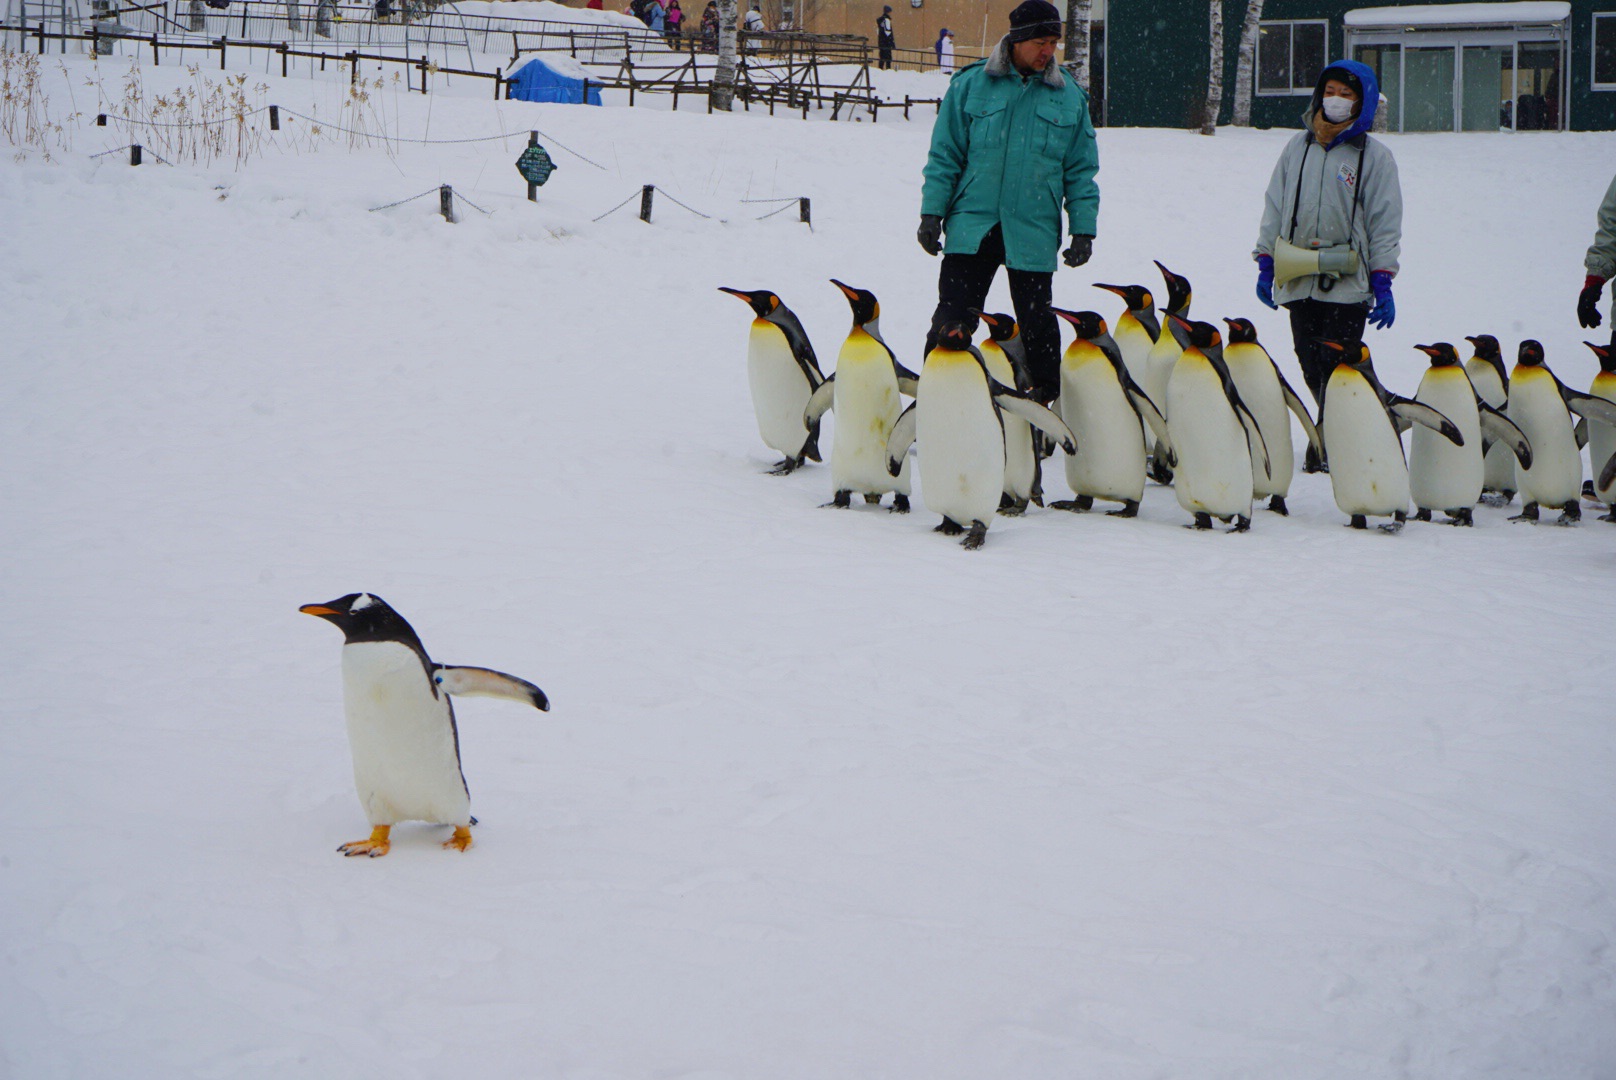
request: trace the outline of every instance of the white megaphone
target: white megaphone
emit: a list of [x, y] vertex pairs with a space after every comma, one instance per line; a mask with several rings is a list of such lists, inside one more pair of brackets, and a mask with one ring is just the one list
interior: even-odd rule
[[1347, 244], [1325, 246], [1318, 240], [1311, 241], [1309, 247], [1299, 247], [1282, 238], [1276, 238], [1273, 255], [1275, 284], [1281, 284], [1297, 278], [1318, 275], [1332, 280], [1356, 274], [1359, 268], [1358, 254]]

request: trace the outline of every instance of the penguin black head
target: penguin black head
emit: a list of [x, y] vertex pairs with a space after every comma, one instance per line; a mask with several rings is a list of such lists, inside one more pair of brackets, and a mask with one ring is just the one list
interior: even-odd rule
[[943, 324], [938, 330], [937, 337], [937, 347], [958, 351], [965, 351], [971, 349], [971, 335], [966, 323], [958, 321], [952, 321]]
[[1454, 346], [1446, 342], [1440, 342], [1430, 345], [1415, 345], [1416, 349], [1428, 355], [1432, 368], [1452, 366], [1459, 364], [1459, 358]]
[[1499, 342], [1493, 335], [1484, 334], [1473, 336], [1466, 336], [1465, 340], [1471, 343], [1478, 358], [1485, 360], [1493, 360], [1502, 358]]
[[1074, 312], [1053, 307], [1054, 313], [1073, 326], [1078, 338], [1091, 341], [1109, 332], [1104, 318], [1094, 311]]
[[1176, 314], [1169, 316], [1188, 334], [1189, 344], [1204, 353], [1209, 349], [1220, 349], [1222, 345], [1222, 336], [1212, 324], [1204, 322], [1187, 320]]
[[847, 298], [852, 309], [854, 327], [865, 327], [877, 322], [880, 314], [878, 302], [874, 294], [867, 290], [855, 288], [831, 278], [831, 283], [839, 288]]
[[993, 314], [982, 312], [976, 312], [982, 322], [987, 324], [991, 340], [995, 342], [1002, 342], [1015, 338], [1019, 333], [1019, 326], [1011, 315], [1001, 313]]
[[322, 604], [307, 604], [299, 608], [301, 612], [326, 619], [345, 633], [345, 643], [391, 641], [401, 642], [421, 650], [420, 640], [408, 623], [382, 599], [368, 593], [352, 593]]
[[746, 301], [760, 319], [766, 319], [783, 305], [776, 293], [768, 290], [747, 291], [726, 287], [719, 287], [719, 291], [728, 293]]
[[1591, 342], [1584, 342], [1596, 355], [1602, 372], [1611, 373], [1616, 373], [1616, 349], [1606, 345], [1601, 345]]
[[1534, 339], [1528, 339], [1521, 342], [1518, 349], [1518, 363], [1525, 366], [1537, 366], [1542, 365], [1544, 358], [1544, 351], [1541, 343]]
[[1242, 317], [1232, 318], [1225, 317], [1223, 321], [1229, 326], [1229, 336], [1228, 340], [1230, 344], [1247, 343], [1257, 343], [1257, 334], [1254, 324], [1248, 319]]
[[1166, 310], [1169, 314], [1182, 314], [1190, 306], [1192, 295], [1191, 285], [1188, 279], [1171, 271], [1158, 261], [1154, 261], [1166, 283], [1168, 291]]
[[1320, 340], [1319, 345], [1338, 354], [1337, 365], [1343, 364], [1356, 368], [1361, 368], [1370, 362], [1371, 356], [1368, 346], [1360, 341], [1343, 342], [1328, 340]]
[[1152, 293], [1142, 285], [1115, 285], [1095, 283], [1095, 287], [1108, 291], [1123, 299], [1127, 306], [1129, 311], [1147, 311], [1152, 310], [1154, 306]]

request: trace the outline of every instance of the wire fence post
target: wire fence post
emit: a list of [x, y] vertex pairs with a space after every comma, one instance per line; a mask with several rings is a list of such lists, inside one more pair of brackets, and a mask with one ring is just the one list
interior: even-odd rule
[[272, 131], [276, 131], [280, 130], [279, 106], [271, 104], [269, 108], [270, 127]]
[[439, 187], [440, 212], [446, 221], [450, 223], [456, 223], [453, 205], [454, 194], [451, 186], [446, 184]]
[[652, 215], [653, 198], [655, 190], [654, 185], [647, 184], [642, 187], [641, 198], [640, 219], [650, 224]]
[[[529, 202], [537, 202], [537, 189], [538, 185], [531, 180], [527, 181], [527, 196]], [[538, 131], [530, 131], [530, 137], [528, 145], [530, 148], [538, 146]]]
[[800, 214], [800, 221], [811, 226], [811, 210], [809, 197], [801, 197], [799, 200]]
[[130, 166], [138, 166], [142, 164], [143, 147], [137, 143], [130, 146]]

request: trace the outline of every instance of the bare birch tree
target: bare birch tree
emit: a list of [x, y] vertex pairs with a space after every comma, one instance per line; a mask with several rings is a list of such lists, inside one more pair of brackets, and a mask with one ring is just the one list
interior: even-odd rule
[[1236, 81], [1233, 102], [1233, 125], [1238, 126], [1250, 126], [1255, 83], [1255, 52], [1264, 0], [1248, 0], [1238, 47]]
[[732, 111], [736, 80], [738, 35], [737, 30], [738, 0], [719, 0], [719, 25], [718, 60], [710, 91], [712, 107], [717, 110]]
[[1078, 84], [1086, 91], [1090, 88], [1090, 50], [1091, 0], [1067, 0], [1064, 66], [1071, 72]]
[[1200, 133], [1204, 135], [1215, 135], [1218, 115], [1221, 106], [1223, 79], [1224, 33], [1222, 0], [1209, 0], [1209, 71], [1207, 95], [1203, 111]]

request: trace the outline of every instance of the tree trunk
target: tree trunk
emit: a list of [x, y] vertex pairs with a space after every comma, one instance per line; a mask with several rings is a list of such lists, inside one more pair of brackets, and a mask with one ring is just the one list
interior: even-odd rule
[[1240, 41], [1238, 48], [1236, 83], [1233, 102], [1233, 125], [1242, 127], [1251, 125], [1251, 110], [1255, 84], [1255, 51], [1264, 0], [1249, 0], [1243, 22]]
[[737, 61], [737, 28], [738, 0], [719, 0], [718, 60], [710, 91], [712, 106], [715, 110], [731, 111], [735, 88]]
[[300, 33], [302, 29], [302, 21], [300, 5], [298, 0], [287, 0], [286, 7], [288, 19], [288, 30], [293, 33]]
[[1066, 31], [1064, 47], [1064, 65], [1072, 74], [1080, 86], [1086, 91], [1090, 88], [1090, 29], [1091, 0], [1067, 0], [1066, 13]]
[[1214, 135], [1222, 98], [1224, 41], [1222, 0], [1209, 0], [1209, 71], [1207, 95], [1203, 111], [1200, 133], [1204, 135]]
[[206, 27], [202, 0], [189, 0], [188, 11], [189, 20], [188, 29], [192, 32], [204, 32]]
[[335, 0], [318, 0], [316, 12], [315, 34], [328, 39], [332, 36], [332, 25], [336, 4]]

